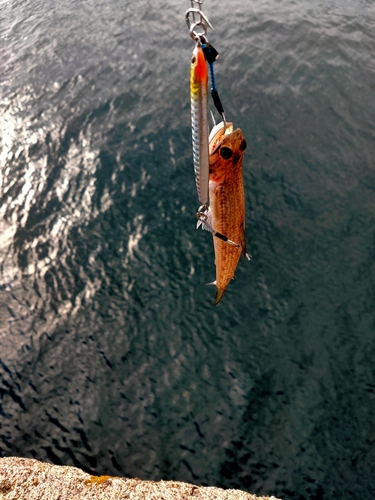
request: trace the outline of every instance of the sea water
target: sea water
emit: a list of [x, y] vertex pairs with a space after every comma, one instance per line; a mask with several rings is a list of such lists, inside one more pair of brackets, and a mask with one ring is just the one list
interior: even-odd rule
[[206, 35], [221, 55], [215, 64], [216, 82], [228, 120], [241, 129], [248, 145], [243, 164], [246, 197], [247, 245], [253, 260], [241, 262], [223, 300], [214, 308], [214, 288], [204, 286], [216, 277], [211, 234], [195, 229], [197, 202], [192, 162], [189, 91], [189, 68], [193, 44], [184, 20], [190, 2], [171, 0], [163, 2], [116, 0], [0, 0], [0, 456], [16, 455], [78, 467], [92, 473], [187, 481], [195, 484], [238, 488], [254, 493], [290, 499], [372, 499], [375, 494], [375, 68], [375, 4], [368, 0], [275, 0], [216, 2], [204, 0], [203, 9], [215, 29]]

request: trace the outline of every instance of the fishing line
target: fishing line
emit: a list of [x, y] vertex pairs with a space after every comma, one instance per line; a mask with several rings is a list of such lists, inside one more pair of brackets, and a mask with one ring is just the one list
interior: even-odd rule
[[214, 62], [218, 59], [219, 55], [218, 51], [211, 45], [204, 36], [200, 37], [201, 46], [207, 62], [209, 66], [211, 86], [211, 95], [215, 106], [218, 112], [222, 117], [225, 125], [226, 122], [224, 113], [224, 109], [219, 96], [216, 86], [214, 71]]

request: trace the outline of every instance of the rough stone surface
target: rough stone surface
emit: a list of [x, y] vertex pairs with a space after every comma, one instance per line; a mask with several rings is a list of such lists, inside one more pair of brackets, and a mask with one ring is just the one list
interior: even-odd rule
[[211, 500], [215, 499], [230, 500], [278, 500], [274, 497], [258, 497], [239, 490], [227, 490], [211, 487], [200, 487], [185, 483], [170, 481], [163, 481], [157, 482], [106, 476], [92, 476], [75, 467], [65, 466], [58, 466], [30, 459], [15, 457], [0, 458], [0, 500], [140, 500]]

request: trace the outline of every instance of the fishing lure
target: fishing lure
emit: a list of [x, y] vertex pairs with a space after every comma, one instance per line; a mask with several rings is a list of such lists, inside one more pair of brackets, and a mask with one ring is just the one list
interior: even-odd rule
[[208, 70], [206, 60], [200, 42], [197, 41], [192, 55], [190, 73], [190, 89], [191, 111], [192, 142], [193, 152], [193, 158], [196, 186], [200, 203], [205, 206], [208, 202], [209, 176], [209, 143], [207, 103], [208, 85]]
[[[186, 13], [185, 19], [189, 29], [191, 38], [195, 41], [195, 47], [191, 58], [190, 75], [190, 93], [193, 160], [196, 185], [198, 197], [202, 205], [207, 205], [209, 196], [209, 136], [208, 113], [208, 65], [209, 69], [211, 82], [211, 94], [216, 108], [222, 116], [225, 130], [226, 122], [223, 108], [216, 88], [213, 65], [219, 54], [207, 40], [206, 34], [208, 25], [213, 30], [212, 25], [201, 9], [202, 4], [202, 0], [191, 0], [191, 7]], [[198, 8], [193, 7], [197, 4]]]
[[[190, 93], [193, 160], [196, 186], [199, 200], [205, 206], [208, 202], [209, 166], [209, 136], [208, 113], [208, 69], [205, 54], [203, 50], [206, 46], [206, 40], [205, 36], [208, 26], [213, 29], [209, 21], [201, 9], [202, 0], [191, 0], [191, 7], [186, 13], [185, 19], [189, 29], [191, 38], [194, 40], [195, 44], [191, 60], [190, 73]], [[197, 4], [198, 8], [193, 7]]]

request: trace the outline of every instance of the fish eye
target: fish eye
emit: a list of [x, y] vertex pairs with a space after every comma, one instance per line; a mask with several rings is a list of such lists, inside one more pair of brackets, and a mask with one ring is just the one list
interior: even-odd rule
[[241, 142], [240, 147], [239, 145], [239, 149], [242, 151], [246, 151], [245, 150], [247, 146], [247, 143], [245, 139], [244, 138]]
[[194, 55], [193, 55], [191, 59], [191, 64], [194, 64], [196, 61], [196, 59]]
[[220, 154], [222, 158], [226, 160], [231, 158], [233, 152], [230, 148], [226, 147], [222, 147], [220, 151]]

